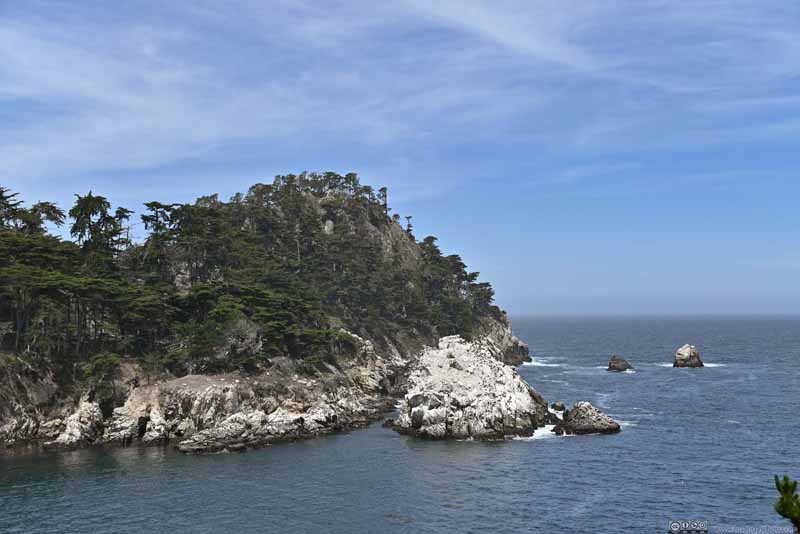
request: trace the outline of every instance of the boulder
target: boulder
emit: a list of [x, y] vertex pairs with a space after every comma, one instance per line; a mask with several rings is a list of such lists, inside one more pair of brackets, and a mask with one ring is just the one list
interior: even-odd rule
[[588, 401], [579, 401], [569, 410], [565, 412], [562, 420], [554, 427], [553, 432], [559, 435], [566, 434], [574, 434], [578, 435], [589, 434], [607, 434], [620, 432], [620, 425], [610, 417], [604, 414]]
[[633, 368], [633, 366], [627, 361], [619, 356], [613, 355], [609, 361], [607, 371], [622, 372]]
[[686, 344], [676, 351], [673, 367], [681, 367], [700, 368], [704, 367], [703, 363], [700, 358], [700, 354], [696, 347], [693, 345]]
[[566, 407], [564, 401], [557, 401], [553, 403], [552, 402], [551, 408], [553, 411], [562, 412], [566, 411]]
[[438, 347], [425, 349], [414, 364], [408, 380], [408, 391], [401, 403], [393, 428], [398, 432], [428, 439], [501, 439], [507, 436], [530, 436], [536, 428], [544, 425], [548, 418], [547, 402], [519, 376], [515, 369], [497, 359], [492, 346], [488, 346], [480, 339], [469, 343], [457, 335], [441, 338]]

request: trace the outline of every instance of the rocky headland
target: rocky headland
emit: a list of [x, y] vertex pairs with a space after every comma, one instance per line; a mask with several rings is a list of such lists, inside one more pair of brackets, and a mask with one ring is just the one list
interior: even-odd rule
[[[225, 201], [213, 194], [185, 204], [146, 203], [140, 217], [146, 234], [140, 242], [131, 241], [127, 232], [132, 211], [92, 193], [77, 196], [68, 212], [49, 202], [28, 206], [13, 193], [0, 187], [0, 197], [15, 208], [0, 215], [0, 431], [0, 447], [32, 443], [55, 449], [107, 444], [173, 445], [185, 452], [234, 451], [359, 427], [379, 418], [402, 397], [396, 430], [421, 437], [494, 439], [510, 435], [527, 436], [552, 417], [543, 398], [519, 377], [514, 367], [530, 360], [528, 347], [515, 336], [505, 313], [494, 302], [494, 289], [468, 268], [457, 254], [443, 254], [434, 235], [418, 240], [409, 216], [403, 219], [389, 207], [388, 189], [363, 185], [357, 175], [327, 172], [279, 176], [270, 184], [259, 183]], [[48, 230], [69, 221], [71, 242]]]

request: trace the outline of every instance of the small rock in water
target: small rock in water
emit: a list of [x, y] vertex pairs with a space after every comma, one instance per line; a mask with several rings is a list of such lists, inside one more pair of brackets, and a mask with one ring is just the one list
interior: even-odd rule
[[578, 435], [589, 434], [607, 434], [620, 432], [620, 425], [610, 417], [602, 412], [587, 401], [579, 401], [569, 410], [565, 412], [563, 419], [552, 431], [558, 435], [567, 434], [574, 434]]
[[551, 404], [551, 409], [554, 411], [563, 412], [567, 409], [566, 408], [564, 401], [557, 401]]
[[700, 354], [696, 347], [693, 345], [686, 344], [676, 351], [673, 367], [681, 367], [700, 368], [704, 367], [702, 360], [700, 358]]
[[633, 366], [627, 361], [620, 356], [614, 355], [609, 361], [608, 367], [607, 371], [622, 372], [633, 368]]

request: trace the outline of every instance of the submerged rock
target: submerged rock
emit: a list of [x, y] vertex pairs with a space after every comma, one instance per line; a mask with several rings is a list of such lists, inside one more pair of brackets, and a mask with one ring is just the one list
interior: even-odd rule
[[536, 428], [543, 425], [547, 419], [547, 402], [519, 376], [515, 369], [498, 360], [484, 339], [468, 343], [457, 335], [441, 338], [438, 348], [426, 348], [415, 363], [408, 382], [409, 390], [401, 403], [397, 420], [393, 424], [393, 428], [399, 432], [429, 439], [498, 439], [508, 436], [530, 436]]
[[619, 356], [613, 355], [609, 361], [608, 367], [607, 371], [622, 372], [633, 368], [633, 366], [627, 361]]
[[697, 348], [693, 345], [686, 344], [676, 351], [673, 367], [683, 367], [700, 368], [704, 367], [702, 360], [700, 358], [700, 354]]
[[579, 401], [569, 410], [565, 412], [563, 418], [554, 428], [553, 432], [560, 435], [565, 434], [574, 434], [578, 435], [589, 434], [607, 434], [620, 432], [620, 425], [610, 417], [606, 415], [587, 401]]

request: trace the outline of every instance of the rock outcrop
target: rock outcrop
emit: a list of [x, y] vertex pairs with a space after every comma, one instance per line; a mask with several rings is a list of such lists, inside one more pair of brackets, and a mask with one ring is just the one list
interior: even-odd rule
[[20, 361], [9, 361], [8, 356], [0, 356], [0, 446], [8, 447], [34, 440], [54, 440], [64, 429], [64, 420], [75, 408], [75, 404], [67, 399], [60, 399], [58, 394], [62, 394], [51, 373], [41, 374], [37, 373]]
[[494, 357], [502, 362], [515, 367], [527, 362], [531, 361], [528, 345], [521, 341], [518, 337], [513, 334], [511, 322], [504, 314], [500, 319], [489, 319], [487, 318], [482, 321], [476, 337], [482, 338], [486, 349]]
[[470, 343], [457, 336], [441, 338], [438, 348], [426, 348], [414, 364], [408, 383], [408, 391], [400, 405], [399, 416], [392, 426], [399, 432], [429, 439], [501, 439], [507, 436], [529, 436], [547, 420], [547, 402], [521, 378], [514, 369], [496, 358], [496, 343], [485, 338]]
[[609, 361], [607, 371], [621, 372], [633, 369], [633, 366], [627, 361], [620, 356], [614, 355]]
[[195, 453], [237, 451], [281, 441], [301, 439], [363, 426], [379, 418], [393, 407], [397, 395], [406, 394], [403, 413], [395, 426], [398, 431], [431, 438], [464, 438], [495, 439], [510, 435], [527, 436], [553, 418], [544, 400], [510, 367], [529, 359], [527, 346], [512, 334], [510, 323], [502, 316], [502, 320], [485, 318], [473, 342], [456, 337], [443, 338], [437, 348], [424, 348], [419, 339], [401, 335], [392, 340], [381, 340], [378, 351], [372, 342], [351, 333], [353, 350], [330, 359], [336, 363], [317, 362], [312, 366], [286, 358], [273, 358], [272, 367], [258, 374], [194, 375], [153, 382], [128, 364], [119, 380], [112, 405], [100, 407], [92, 392], [63, 394], [50, 378], [4, 378], [13, 388], [0, 389], [0, 410], [0, 444], [8, 446], [24, 441], [43, 442], [47, 448], [72, 448], [104, 443], [123, 445], [173, 443], [181, 451]]
[[574, 434], [578, 435], [589, 434], [605, 434], [616, 433], [620, 431], [620, 425], [610, 417], [604, 414], [588, 401], [579, 401], [570, 409], [564, 412], [562, 419], [556, 425], [552, 432], [560, 435], [567, 434]]
[[404, 365], [396, 351], [389, 351], [387, 359], [378, 355], [371, 342], [350, 333], [357, 348], [355, 354], [338, 368], [330, 366], [322, 373], [312, 376], [297, 375], [289, 361], [277, 361], [269, 371], [256, 376], [226, 375], [191, 375], [157, 384], [138, 387], [130, 393], [124, 405], [115, 409], [103, 437], [103, 441], [126, 444], [136, 441], [148, 444], [176, 441], [179, 451], [195, 453], [228, 452], [263, 446], [274, 442], [306, 438], [364, 425], [380, 417], [393, 403], [386, 395], [391, 377]]
[[676, 351], [673, 367], [680, 367], [701, 368], [705, 366], [700, 358], [700, 354], [697, 348], [693, 345], [686, 344]]
[[75, 448], [95, 443], [101, 438], [103, 431], [103, 415], [99, 404], [84, 395], [81, 399], [77, 410], [67, 418], [64, 424], [64, 429], [55, 440], [45, 443], [45, 448]]

